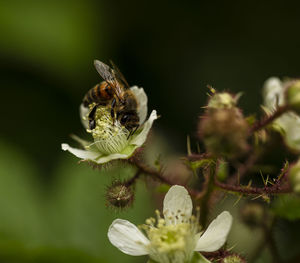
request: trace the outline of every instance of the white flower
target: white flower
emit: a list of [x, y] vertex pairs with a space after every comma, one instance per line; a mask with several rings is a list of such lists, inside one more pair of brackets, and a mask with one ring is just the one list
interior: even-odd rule
[[96, 113], [96, 128], [92, 130], [88, 130], [88, 123], [87, 116], [90, 110], [82, 105], [80, 105], [80, 115], [82, 123], [89, 133], [91, 133], [94, 139], [94, 142], [89, 142], [81, 139], [73, 135], [73, 139], [80, 143], [84, 149], [73, 148], [67, 144], [62, 144], [62, 149], [70, 152], [79, 158], [85, 161], [91, 161], [98, 164], [102, 164], [115, 159], [128, 159], [134, 152], [137, 148], [143, 145], [151, 128], [153, 123], [157, 118], [157, 114], [155, 110], [152, 111], [148, 120], [146, 120], [147, 114], [147, 96], [143, 89], [133, 85], [130, 90], [134, 93], [138, 103], [138, 114], [140, 122], [140, 126], [133, 135], [129, 136], [130, 132], [116, 120], [114, 123], [112, 120], [109, 107], [98, 107]]
[[[284, 141], [289, 148], [294, 151], [300, 151], [300, 117], [293, 112], [287, 112], [273, 122], [275, 128], [283, 134]], [[263, 89], [264, 104], [266, 111], [270, 114], [275, 111], [276, 108], [285, 104], [284, 88], [284, 84], [279, 79], [275, 77], [270, 77], [265, 83]]]
[[133, 224], [126, 220], [118, 219], [114, 220], [108, 231], [108, 237], [111, 243], [124, 253], [132, 256], [149, 255], [151, 260], [160, 263], [187, 263], [196, 258], [200, 258], [196, 262], [210, 262], [198, 253], [194, 253], [194, 251], [206, 252], [210, 252], [218, 250], [224, 245], [232, 223], [232, 217], [229, 212], [225, 211], [220, 214], [215, 220], [213, 220], [204, 233], [199, 231], [198, 217], [192, 216], [192, 201], [186, 189], [181, 186], [176, 185], [171, 187], [165, 197], [163, 205], [163, 212], [164, 218], [161, 218], [157, 210], [157, 221], [153, 218], [146, 220], [146, 224], [141, 227], [144, 233]]

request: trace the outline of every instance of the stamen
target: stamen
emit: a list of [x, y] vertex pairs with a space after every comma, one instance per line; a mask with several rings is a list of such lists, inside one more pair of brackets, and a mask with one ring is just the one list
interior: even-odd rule
[[[117, 153], [121, 153], [123, 149], [127, 146], [128, 142], [127, 138], [129, 133], [129, 131], [116, 120], [114, 121], [111, 116], [109, 107], [102, 106], [98, 106], [96, 110], [95, 117], [96, 126], [93, 130], [87, 129], [87, 132], [91, 133], [94, 139], [94, 143], [90, 144], [88, 147], [95, 145], [102, 153], [107, 154]], [[95, 106], [94, 102], [93, 104], [89, 105], [90, 110]], [[84, 117], [87, 118], [87, 116]]]

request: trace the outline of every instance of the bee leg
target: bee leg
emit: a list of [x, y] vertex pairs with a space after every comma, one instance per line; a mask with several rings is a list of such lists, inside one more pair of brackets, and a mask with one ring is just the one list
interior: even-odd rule
[[114, 121], [115, 119], [115, 113], [114, 109], [116, 105], [116, 101], [115, 97], [112, 101], [111, 106], [111, 116]]
[[95, 129], [96, 125], [96, 123], [94, 119], [93, 120], [89, 120], [89, 129], [91, 130]]
[[140, 126], [136, 126], [132, 134], [130, 135], [132, 135], [136, 132], [139, 127]]
[[139, 126], [137, 126], [133, 129], [131, 129], [129, 134], [127, 138], [127, 141], [130, 137], [131, 136], [137, 131], [137, 130]]
[[88, 116], [89, 122], [89, 126], [90, 130], [92, 130], [96, 127], [96, 123], [94, 117], [95, 119], [95, 114], [98, 106], [100, 105], [98, 104], [96, 104], [91, 111]]

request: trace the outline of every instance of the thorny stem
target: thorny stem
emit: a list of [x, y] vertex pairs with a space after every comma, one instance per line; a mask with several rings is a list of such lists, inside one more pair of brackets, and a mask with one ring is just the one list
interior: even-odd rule
[[[155, 169], [149, 167], [143, 163], [135, 159], [132, 159], [132, 163], [138, 168], [140, 172], [145, 174], [147, 175], [151, 175], [153, 179], [156, 179], [161, 182], [171, 186], [176, 184], [176, 182], [174, 182], [163, 176], [161, 172]], [[201, 191], [200, 193], [199, 191], [186, 187], [188, 190], [191, 196], [192, 196], [196, 199], [199, 199], [201, 195]]]
[[209, 213], [209, 206], [211, 195], [214, 189], [214, 179], [215, 167], [211, 167], [206, 171], [207, 173], [204, 180], [206, 180], [203, 187], [203, 195], [201, 196], [200, 211], [200, 222], [202, 226], [206, 226], [207, 222], [207, 218]]
[[229, 179], [227, 183], [230, 184], [234, 184], [237, 182], [237, 178], [240, 181], [247, 173], [249, 170], [253, 165], [256, 161], [258, 157], [254, 152], [253, 150], [252, 150], [247, 160], [246, 160], [244, 164], [243, 163], [238, 166], [237, 169], [236, 173], [230, 178]]
[[257, 187], [243, 186], [232, 185], [220, 182], [215, 175], [214, 181], [216, 186], [217, 186], [222, 189], [227, 191], [236, 192], [248, 195], [267, 194], [275, 194], [286, 193], [290, 193], [292, 190], [289, 184], [287, 182], [283, 185], [282, 185], [278, 182], [271, 186], [266, 186], [261, 188]]
[[268, 226], [265, 222], [262, 226], [263, 232], [264, 230], [265, 239], [269, 247], [269, 249], [273, 258], [273, 263], [277, 263], [281, 262], [281, 260], [279, 254], [274, 238], [272, 234], [272, 230], [275, 222], [273, 218], [271, 225], [272, 226]]
[[273, 114], [264, 118], [263, 119], [258, 121], [251, 127], [250, 132], [252, 133], [257, 131], [263, 128], [269, 124], [277, 118], [281, 116], [283, 114], [289, 110], [289, 106], [287, 105], [282, 105], [284, 106], [279, 106]]
[[218, 263], [219, 261], [227, 256], [233, 254], [227, 250], [221, 249], [220, 250], [213, 252], [201, 252], [201, 254], [210, 260], [217, 260]]
[[139, 169], [138, 169], [135, 175], [127, 181], [125, 183], [126, 186], [128, 187], [135, 183], [135, 182], [142, 174], [141, 170]]

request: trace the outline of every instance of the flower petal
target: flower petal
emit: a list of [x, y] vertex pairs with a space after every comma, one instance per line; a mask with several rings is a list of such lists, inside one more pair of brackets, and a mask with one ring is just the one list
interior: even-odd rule
[[148, 253], [147, 247], [150, 242], [136, 226], [128, 221], [120, 219], [115, 219], [109, 228], [108, 233], [108, 237], [111, 243], [120, 250], [124, 253], [132, 256], [147, 255]]
[[124, 154], [114, 153], [116, 154], [112, 154], [105, 156], [105, 155], [94, 159], [91, 161], [97, 162], [95, 163], [102, 164], [108, 162], [112, 160], [121, 159], [126, 159], [130, 157], [130, 156]]
[[70, 147], [68, 144], [63, 143], [61, 146], [63, 151], [68, 151], [73, 154], [77, 157], [86, 160], [92, 160], [100, 157], [102, 155], [98, 152], [96, 152], [85, 150], [79, 149]]
[[284, 102], [283, 86], [282, 83], [279, 78], [274, 77], [270, 77], [272, 78], [267, 79], [264, 84], [263, 89], [264, 105], [268, 107], [270, 110], [274, 110], [277, 106], [278, 105], [282, 105]]
[[108, 155], [104, 155], [100, 152], [88, 150], [84, 150], [71, 147], [67, 144], [62, 144], [62, 148], [64, 151], [68, 151], [73, 154], [77, 157], [84, 160], [88, 160], [94, 162], [98, 164], [102, 164], [108, 162], [112, 160], [119, 159], [126, 159], [130, 157], [126, 154], [121, 154], [117, 153]]
[[230, 213], [228, 211], [224, 211], [214, 220], [210, 224], [207, 229], [202, 236], [201, 236], [196, 245], [195, 251], [210, 252], [216, 251], [217, 250], [221, 247], [222, 247], [226, 240], [230, 229], [232, 224], [232, 217]]
[[177, 185], [173, 185], [169, 190], [166, 195], [164, 199], [163, 206], [163, 213], [167, 224], [175, 224], [183, 222], [191, 217], [193, 205], [192, 206], [192, 201], [189, 195], [187, 190], [182, 186]]
[[87, 119], [85, 121], [85, 119], [89, 112], [89, 108], [88, 107], [84, 107], [83, 103], [82, 105], [81, 103], [79, 110], [80, 114], [80, 118], [81, 122], [85, 129], [88, 129], [89, 127], [89, 123]]
[[151, 128], [154, 121], [155, 120], [158, 118], [157, 115], [156, 110], [153, 110], [148, 120], [144, 123], [142, 127], [142, 131], [138, 134], [135, 136], [133, 135], [131, 140], [128, 144], [140, 146], [143, 145], [147, 138], [147, 136]]
[[145, 122], [147, 115], [148, 108], [147, 107], [148, 99], [146, 93], [145, 93], [143, 88], [139, 88], [136, 86], [134, 86], [130, 88], [131, 90], [134, 94], [138, 102], [139, 107], [138, 112], [138, 113], [140, 120], [140, 124], [142, 124]]
[[284, 140], [287, 146], [293, 151], [299, 152], [300, 150], [300, 117], [294, 113], [293, 112], [289, 112], [287, 113], [286, 113], [282, 116], [276, 121], [284, 131]]

